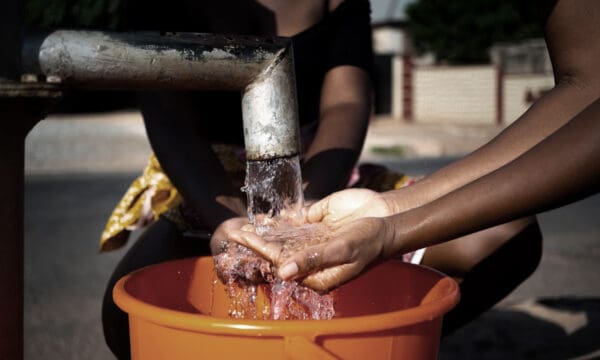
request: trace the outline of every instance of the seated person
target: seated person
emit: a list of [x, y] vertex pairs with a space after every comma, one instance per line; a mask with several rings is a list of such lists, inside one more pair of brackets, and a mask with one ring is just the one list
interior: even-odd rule
[[[108, 284], [103, 305], [103, 324], [106, 341], [117, 357], [121, 359], [130, 357], [127, 316], [112, 301], [111, 290], [120, 277], [138, 268], [170, 259], [209, 254], [209, 237], [222, 222], [233, 217], [245, 216], [245, 206], [240, 188], [245, 167], [239, 93], [213, 92], [180, 92], [144, 93], [140, 95], [140, 104], [151, 145], [156, 155], [142, 177], [135, 182], [111, 218], [102, 239], [102, 250], [117, 248], [125, 242], [129, 228], [152, 222], [117, 266]], [[369, 5], [367, 0], [320, 0], [316, 1], [244, 0], [224, 3], [178, 0], [164, 7], [154, 2], [133, 3], [130, 24], [133, 29], [289, 36], [293, 41], [302, 142], [302, 167], [306, 200], [316, 200], [347, 186], [362, 146], [371, 110], [371, 92], [370, 76], [372, 57]], [[509, 277], [502, 277], [502, 291], [480, 302], [483, 309], [490, 307], [531, 273], [539, 258], [541, 237], [534, 218], [527, 218], [474, 235], [480, 242], [470, 238], [458, 239], [455, 245], [425, 251], [425, 264], [435, 266], [457, 277], [464, 277], [500, 249], [514, 250], [509, 244], [516, 238], [523, 245], [512, 259], [516, 271]], [[408, 181], [403, 175], [386, 172], [380, 168], [362, 167], [358, 181], [353, 186], [367, 186], [379, 191], [400, 187]], [[420, 262], [419, 255], [411, 261]]]
[[[332, 194], [306, 209], [306, 222], [326, 222], [331, 228], [330, 241], [304, 249], [288, 256], [279, 256], [278, 243], [268, 243], [251, 231], [239, 231], [239, 223], [232, 221], [224, 223], [216, 234], [238, 242], [259, 252], [278, 267], [278, 275], [284, 279], [300, 279], [306, 285], [319, 290], [331, 289], [357, 276], [370, 264], [427, 246], [425, 261], [433, 248], [453, 244], [455, 237], [471, 233], [506, 221], [564, 205], [599, 192], [600, 180], [600, 75], [596, 59], [600, 58], [600, 3], [593, 0], [582, 1], [561, 0], [546, 2], [550, 11], [545, 25], [546, 39], [555, 74], [555, 87], [541, 98], [523, 115], [494, 139], [464, 158], [432, 174], [413, 186], [401, 190], [378, 193], [362, 189], [345, 190]], [[516, 263], [510, 255], [494, 271], [489, 260], [501, 253], [507, 256], [510, 247], [517, 255], [520, 248], [530, 248], [530, 243], [509, 242], [466, 274], [461, 284], [463, 295], [458, 310], [469, 307], [466, 311], [472, 313], [479, 310], [477, 293], [483, 298], [505, 285], [499, 275], [514, 276]], [[491, 277], [477, 277], [476, 273], [484, 274], [486, 268]], [[484, 245], [483, 241], [473, 241], [473, 246]], [[473, 287], [479, 281], [480, 288]]]

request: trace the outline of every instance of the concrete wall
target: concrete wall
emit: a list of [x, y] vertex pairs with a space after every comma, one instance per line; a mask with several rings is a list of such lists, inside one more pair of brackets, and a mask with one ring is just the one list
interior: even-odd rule
[[546, 91], [550, 90], [554, 85], [554, 80], [551, 74], [545, 75], [508, 75], [504, 76], [503, 106], [504, 110], [503, 115], [503, 124], [507, 125], [513, 122], [523, 114], [528, 109], [532, 102], [540, 96]]
[[433, 123], [446, 122], [466, 124], [495, 124], [497, 120], [496, 110], [497, 106], [497, 71], [495, 66], [486, 65], [484, 66], [466, 66], [416, 67], [413, 72], [414, 93], [413, 91], [414, 121], [420, 123]]
[[402, 118], [403, 114], [403, 96], [404, 86], [403, 71], [404, 65], [401, 56], [395, 56], [392, 60], [392, 81], [391, 96], [392, 102], [391, 106], [392, 112], [392, 116], [395, 118]]
[[[391, 117], [402, 120], [405, 106], [412, 106], [413, 116], [412, 122], [417, 123], [491, 124], [498, 124], [498, 74], [496, 65], [468, 66], [412, 66], [412, 87], [405, 83], [403, 72], [405, 64], [401, 56], [395, 55], [391, 62]], [[516, 74], [502, 76], [502, 124], [507, 125], [519, 118], [537, 98], [554, 86], [553, 76], [549, 74]], [[407, 96], [412, 99], [407, 105], [403, 100]]]

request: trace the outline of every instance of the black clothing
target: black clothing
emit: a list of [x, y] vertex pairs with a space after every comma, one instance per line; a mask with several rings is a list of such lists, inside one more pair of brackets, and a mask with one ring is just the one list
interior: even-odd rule
[[[318, 120], [321, 89], [325, 74], [334, 67], [344, 65], [352, 65], [364, 69], [370, 75], [373, 61], [370, 18], [370, 8], [368, 0], [346, 0], [316, 24], [292, 37], [294, 55], [300, 127]], [[158, 6], [156, 0], [143, 3], [138, 9], [143, 9], [142, 14], [133, 10], [136, 1], [129, 2], [127, 20], [127, 30], [146, 30], [200, 32], [257, 35], [274, 35], [274, 21], [253, 22], [250, 16], [240, 17], [238, 13], [264, 13], [258, 17], [269, 18], [269, 10], [252, 1], [241, 1], [236, 5], [237, 13], [226, 18], [227, 12], [231, 12], [231, 5], [211, 17], [202, 14], [198, 0], [176, 0], [176, 4], [165, 9]], [[213, 142], [243, 144], [243, 136], [241, 122], [241, 95], [237, 92], [211, 91], [207, 92], [184, 93], [190, 97], [186, 104], [193, 103], [200, 117], [200, 130]]]

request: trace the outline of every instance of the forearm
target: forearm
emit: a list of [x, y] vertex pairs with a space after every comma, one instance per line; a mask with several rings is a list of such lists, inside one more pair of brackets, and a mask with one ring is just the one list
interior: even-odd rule
[[561, 83], [543, 96], [524, 114], [515, 122], [487, 144], [461, 159], [435, 172], [408, 188], [390, 193], [390, 197], [394, 199], [395, 212], [399, 212], [423, 205], [467, 184], [505, 165], [530, 149], [567, 122], [594, 100], [594, 91], [580, 88], [571, 83]]
[[347, 183], [351, 172], [357, 161], [361, 151], [365, 136], [371, 107], [370, 100], [371, 88], [369, 79], [365, 72], [359, 68], [348, 66], [333, 68], [326, 76], [323, 87], [321, 100], [319, 126], [315, 138], [307, 151], [303, 165], [303, 177], [307, 185], [304, 196], [308, 199], [319, 199], [333, 192], [343, 189]]
[[307, 199], [319, 199], [329, 194], [344, 188], [348, 181], [353, 168], [359, 158], [362, 147], [368, 116], [365, 106], [358, 104], [340, 105], [323, 115], [317, 135], [307, 154], [302, 168], [304, 180], [308, 185], [304, 192]]
[[492, 141], [464, 158], [436, 172], [403, 191], [397, 193], [398, 211], [403, 211], [436, 199], [510, 162], [537, 144], [566, 123], [595, 100], [600, 92], [600, 74], [598, 70], [598, 59], [600, 55], [600, 42], [596, 39], [600, 38], [600, 2], [593, 0], [559, 0], [546, 22], [545, 35], [554, 71], [556, 86], [542, 97], [526, 112]]
[[600, 99], [596, 101], [568, 123], [534, 147], [503, 167], [426, 205], [389, 218], [393, 230], [386, 253], [405, 252], [445, 241], [527, 215], [533, 214], [577, 200], [600, 190]]

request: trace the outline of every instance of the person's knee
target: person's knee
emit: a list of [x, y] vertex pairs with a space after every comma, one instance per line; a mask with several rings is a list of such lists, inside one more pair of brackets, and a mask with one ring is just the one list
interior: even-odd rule
[[521, 244], [519, 247], [522, 254], [521, 258], [525, 260], [522, 263], [522, 269], [524, 277], [528, 277], [535, 272], [541, 261], [543, 250], [543, 236], [536, 217], [532, 217], [530, 222], [516, 237], [516, 242]]
[[129, 335], [128, 320], [128, 315], [119, 308], [115, 303], [112, 297], [112, 290], [120, 274], [113, 274], [106, 288], [102, 305], [102, 320], [103, 332], [106, 344], [117, 359], [129, 359], [130, 357]]
[[541, 247], [542, 237], [535, 217], [529, 217], [520, 219], [484, 230], [441, 244], [428, 248], [423, 259], [423, 264], [437, 269], [458, 279], [462, 279], [475, 268], [487, 262], [506, 263], [515, 264], [516, 270], [532, 273], [539, 263], [541, 255]]
[[515, 287], [533, 274], [539, 265], [542, 257], [542, 247], [543, 237], [538, 223], [536, 217], [532, 217], [519, 220], [523, 225], [518, 231], [511, 236], [501, 248], [497, 250], [495, 256], [508, 264], [504, 269], [503, 273], [507, 281], [513, 283]]
[[162, 240], [170, 235], [169, 229], [169, 225], [164, 221], [159, 220], [150, 226], [127, 252], [116, 267], [108, 281], [103, 298], [102, 309], [102, 323], [105, 342], [117, 359], [130, 359], [128, 315], [119, 308], [115, 303], [112, 297], [112, 292], [115, 285], [120, 278], [131, 272], [144, 266], [149, 265], [162, 260], [164, 255], [168, 252], [163, 244], [168, 240]]
[[506, 231], [502, 240], [502, 245], [479, 262], [465, 275], [461, 284], [461, 303], [445, 317], [443, 327], [443, 335], [447, 336], [485, 311], [491, 308], [527, 279], [536, 269], [540, 262], [542, 251], [542, 235], [538, 224], [535, 218], [515, 221], [502, 231]]
[[208, 241], [202, 242], [194, 238], [183, 237], [175, 225], [164, 218], [160, 218], [149, 227], [132, 246], [118, 264], [107, 284], [102, 305], [102, 321], [105, 340], [108, 346], [118, 359], [126, 359], [130, 358], [128, 315], [116, 306], [112, 298], [112, 290], [117, 281], [123, 276], [142, 267], [173, 259], [202, 255], [210, 253]]

